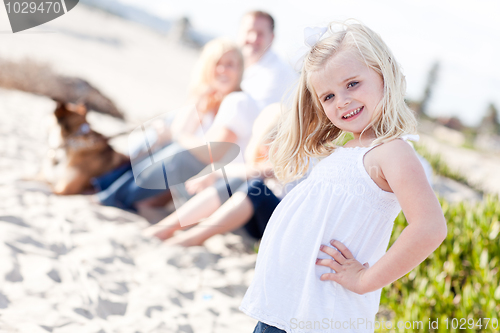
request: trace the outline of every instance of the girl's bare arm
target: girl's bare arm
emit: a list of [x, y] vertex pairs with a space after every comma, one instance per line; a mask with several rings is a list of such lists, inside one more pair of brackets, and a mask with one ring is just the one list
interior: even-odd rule
[[386, 286], [405, 275], [427, 258], [443, 241], [447, 234], [446, 222], [439, 203], [426, 178], [423, 168], [414, 151], [407, 143], [400, 140], [395, 140], [377, 147], [376, 161], [379, 167], [381, 177], [386, 180], [392, 191], [396, 196], [407, 220], [408, 224], [392, 247], [370, 268], [357, 261], [347, 247], [337, 240], [331, 243], [338, 251], [328, 246], [323, 246], [321, 250], [332, 256], [334, 260], [326, 259], [317, 260], [317, 264], [327, 266], [334, 269], [336, 273], [327, 273], [322, 275], [321, 279], [335, 281], [352, 291], [361, 294], [374, 291]]
[[432, 189], [427, 180], [424, 170], [413, 149], [405, 142], [401, 140], [395, 140], [379, 147], [377, 158], [383, 176], [396, 196], [399, 202], [408, 224], [397, 240], [384, 256], [372, 267], [367, 270], [362, 279], [362, 283], [365, 292], [377, 290], [393, 282], [408, 273], [426, 259], [446, 238], [447, 230], [446, 222], [440, 205]]

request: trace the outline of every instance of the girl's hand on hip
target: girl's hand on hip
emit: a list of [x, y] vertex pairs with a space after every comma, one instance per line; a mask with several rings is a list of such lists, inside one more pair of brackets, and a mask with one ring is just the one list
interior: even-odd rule
[[348, 248], [338, 240], [332, 240], [331, 244], [334, 248], [325, 245], [321, 245], [320, 250], [325, 253], [331, 256], [334, 259], [317, 259], [316, 264], [328, 267], [334, 270], [337, 273], [328, 273], [321, 275], [321, 280], [326, 281], [330, 280], [338, 283], [347, 289], [358, 294], [364, 294], [363, 282], [362, 279], [369, 266], [369, 263], [362, 264], [356, 260]]

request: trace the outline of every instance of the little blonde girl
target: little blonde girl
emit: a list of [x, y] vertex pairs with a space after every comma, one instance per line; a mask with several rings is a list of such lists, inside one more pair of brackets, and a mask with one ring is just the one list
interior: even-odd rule
[[[244, 298], [240, 310], [260, 321], [253, 332], [374, 332], [375, 316], [379, 308], [381, 289], [409, 272], [429, 256], [446, 237], [447, 227], [440, 205], [426, 178], [423, 168], [408, 140], [416, 140], [416, 119], [404, 102], [405, 78], [392, 53], [377, 34], [362, 24], [346, 22], [338, 30], [331, 24], [327, 33], [315, 43], [305, 57], [298, 88], [291, 111], [284, 115], [270, 153], [276, 176], [285, 182], [304, 175], [313, 157], [322, 159], [314, 168], [308, 178], [292, 190], [276, 208], [264, 233], [257, 260], [254, 279]], [[393, 246], [386, 252], [395, 219], [402, 209], [409, 223]], [[339, 147], [345, 133], [352, 133], [354, 139]]]

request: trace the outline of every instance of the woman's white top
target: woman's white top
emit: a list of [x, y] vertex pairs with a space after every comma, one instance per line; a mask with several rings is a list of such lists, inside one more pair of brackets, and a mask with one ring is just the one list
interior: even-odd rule
[[212, 124], [210, 128], [220, 128], [224, 127], [232, 131], [238, 138], [236, 142], [240, 148], [240, 153], [244, 152], [251, 136], [253, 124], [260, 112], [260, 111], [254, 99], [248, 94], [242, 91], [237, 92], [233, 92], [226, 96], [223, 100]]
[[205, 115], [204, 116], [201, 120], [201, 124], [200, 125], [197, 129], [194, 134], [197, 137], [201, 139], [205, 139], [204, 138], [205, 133], [209, 130], [212, 125], [214, 121], [214, 117], [213, 113], [210, 112]]
[[[368, 262], [371, 268], [386, 252], [395, 220], [401, 209], [395, 194], [380, 189], [366, 171], [362, 159], [372, 147], [338, 148], [329, 156], [320, 161], [305, 180], [296, 186], [277, 206], [265, 230], [258, 254], [254, 279], [245, 295], [240, 308], [246, 314], [260, 321], [289, 332], [374, 332], [375, 316], [379, 308], [381, 289], [362, 295], [349, 291], [336, 282], [319, 280], [322, 274], [336, 272], [328, 267], [316, 265], [316, 259], [332, 258], [319, 250], [321, 244], [329, 246], [332, 239], [341, 241], [361, 264]], [[401, 139], [418, 141], [417, 135], [405, 135]]]

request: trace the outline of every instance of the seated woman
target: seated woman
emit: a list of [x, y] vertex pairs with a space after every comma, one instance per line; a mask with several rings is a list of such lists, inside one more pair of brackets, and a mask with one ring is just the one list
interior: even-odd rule
[[[223, 40], [214, 40], [204, 48], [195, 66], [189, 90], [188, 105], [195, 105], [195, 107], [182, 108], [173, 114], [169, 113], [165, 116], [161, 116], [144, 123], [145, 133], [132, 133], [129, 139], [130, 160], [142, 159], [148, 156], [150, 152], [155, 152], [166, 147], [172, 143], [172, 139], [181, 133], [190, 134], [202, 138], [212, 124], [224, 96], [220, 93], [220, 89], [214, 89], [214, 75], [217, 64], [224, 54], [232, 50], [234, 46]], [[96, 192], [103, 191], [127, 171], [131, 170], [132, 166], [128, 163], [104, 175], [94, 178], [92, 182]], [[144, 145], [144, 136], [146, 137], [149, 145]]]
[[[216, 152], [212, 150], [208, 155], [195, 150], [188, 151], [194, 147], [206, 146], [207, 142], [227, 142], [237, 144], [242, 150], [246, 147], [251, 133], [250, 129], [255, 119], [259, 115], [259, 110], [254, 100], [239, 88], [244, 68], [242, 55], [235, 44], [224, 39], [217, 39], [208, 43], [204, 48], [201, 59], [206, 65], [200, 66], [200, 76], [204, 84], [197, 104], [187, 113], [179, 116], [185, 120], [182, 126], [175, 126], [163, 133], [162, 141], [173, 141], [169, 145], [140, 160], [132, 160], [133, 170], [128, 170], [105, 189], [96, 194], [97, 201], [102, 204], [135, 211], [137, 203], [142, 200], [163, 194], [170, 189], [164, 175], [173, 176], [179, 182], [184, 181], [203, 170], [206, 166], [223, 158], [226, 152], [220, 149]], [[203, 139], [203, 130], [200, 134], [198, 119], [205, 119], [210, 112], [215, 115], [213, 122], [208, 128]]]
[[[204, 189], [176, 211], [157, 224], [146, 229], [144, 234], [157, 237], [162, 240], [166, 240], [166, 244], [172, 245], [191, 246], [200, 245], [206, 240], [214, 235], [228, 232], [243, 226], [252, 237], [260, 239], [271, 215], [280, 201], [298, 182], [290, 183], [283, 187], [274, 179], [271, 165], [267, 157], [268, 144], [276, 127], [280, 114], [280, 104], [272, 104], [264, 109], [254, 123], [251, 140], [245, 153], [247, 165], [234, 165], [226, 170], [228, 177], [238, 175], [242, 177], [249, 176], [248, 185], [245, 178], [240, 178], [241, 187], [225, 202], [220, 192], [225, 190], [225, 183], [218, 181], [215, 186]], [[186, 187], [192, 191], [199, 191], [214, 181], [210, 175], [205, 178], [187, 182]], [[190, 225], [203, 219], [204, 221], [186, 231], [173, 235], [176, 231], [183, 229], [181, 225]], [[232, 178], [232, 182], [236, 182], [236, 178]], [[248, 186], [248, 196], [246, 191]]]

